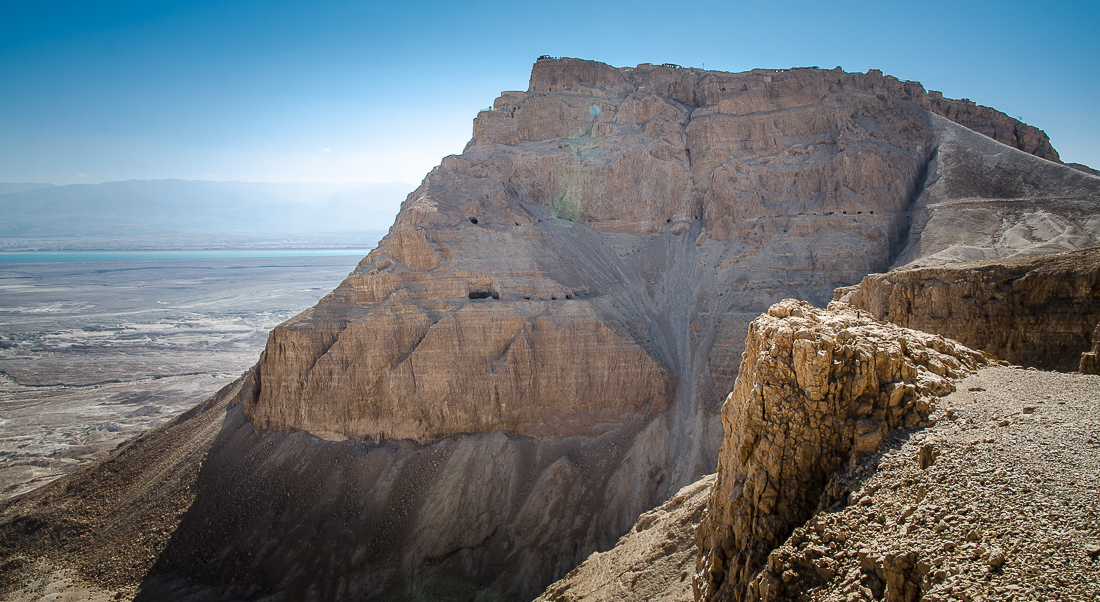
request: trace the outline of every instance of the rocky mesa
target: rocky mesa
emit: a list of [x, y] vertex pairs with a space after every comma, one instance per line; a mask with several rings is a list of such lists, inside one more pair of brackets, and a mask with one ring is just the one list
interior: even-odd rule
[[[505, 92], [474, 120], [473, 137], [462, 154], [445, 158], [406, 200], [390, 232], [343, 283], [314, 307], [273, 330], [258, 364], [239, 381], [193, 413], [118, 450], [105, 463], [2, 506], [0, 528], [13, 575], [78, 565], [87, 579], [141, 599], [341, 599], [487, 596], [529, 600], [597, 550], [608, 550], [636, 519], [716, 467], [723, 438], [721, 402], [733, 387], [745, 348], [750, 320], [790, 296], [824, 306], [836, 289], [900, 264], [956, 262], [975, 255], [1000, 258], [1094, 246], [1100, 239], [1100, 178], [1060, 164], [1043, 133], [991, 109], [953, 100], [877, 72], [801, 69], [724, 73], [649, 64], [619, 69], [587, 60], [542, 58], [535, 63], [527, 92]], [[843, 404], [844, 415], [814, 443], [824, 450], [850, 443], [865, 454], [889, 426], [922, 420], [921, 394], [947, 386], [943, 378], [978, 361], [942, 339], [913, 339], [913, 365], [927, 368], [909, 388], [906, 348], [883, 368], [839, 328], [832, 349], [859, 364], [843, 377], [791, 372], [815, 404]], [[767, 486], [768, 465], [743, 475], [749, 497], [772, 518], [729, 510], [730, 534], [715, 541], [707, 575], [758, 560], [765, 551], [741, 536], [760, 528], [774, 539], [817, 499]], [[834, 462], [786, 455], [782, 444], [761, 439], [745, 448], [812, 471], [814, 484]], [[135, 501], [150, 499], [141, 481], [178, 474], [159, 492], [187, 502], [164, 515]], [[121, 497], [99, 500], [104, 509], [83, 517], [65, 511], [98, 500], [87, 488], [109, 481]], [[811, 339], [791, 337], [791, 350], [816, 367], [819, 352], [805, 345], [827, 335], [807, 326]], [[99, 557], [94, 551], [118, 544], [136, 553]], [[705, 591], [744, 581], [706, 577]], [[189, 453], [172, 455], [171, 436]], [[718, 485], [731, 493], [739, 476]], [[143, 536], [120, 544], [124, 532]]]

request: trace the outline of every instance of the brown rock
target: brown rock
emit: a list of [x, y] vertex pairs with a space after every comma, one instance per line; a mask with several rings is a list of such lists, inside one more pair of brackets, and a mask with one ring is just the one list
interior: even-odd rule
[[[878, 322], [845, 304], [834, 303], [825, 311], [801, 302], [787, 300], [773, 306], [750, 325], [745, 357], [735, 387], [723, 407], [725, 437], [720, 456], [718, 478], [708, 505], [708, 514], [698, 529], [700, 554], [694, 583], [698, 600], [782, 599], [786, 587], [804, 583], [804, 577], [788, 563], [764, 568], [766, 556], [812, 514], [830, 477], [844, 467], [853, 465], [878, 448], [861, 443], [871, 433], [880, 446], [882, 434], [897, 426], [922, 424], [932, 409], [931, 398], [953, 390], [952, 380], [967, 374], [987, 361], [984, 355], [947, 339]], [[906, 557], [887, 557], [883, 577], [891, 600], [915, 600], [911, 572], [917, 559]], [[891, 404], [893, 391], [905, 391], [899, 403]], [[795, 570], [787, 580], [785, 570]]]
[[[919, 259], [939, 252], [955, 231], [939, 217], [950, 207], [969, 207], [988, 220], [986, 203], [1016, 196], [1013, 216], [995, 223], [1076, 223], [1072, 237], [1057, 228], [969, 242], [992, 253], [1034, 252], [1037, 239], [1059, 249], [1097, 243], [1100, 225], [1050, 204], [1046, 197], [1075, 198], [1082, 207], [1100, 206], [1100, 180], [1038, 157], [1058, 160], [1044, 134], [989, 108], [950, 99], [874, 71], [862, 75], [816, 69], [760, 70], [735, 74], [648, 65], [626, 70], [578, 59], [539, 59], [526, 92], [506, 92], [475, 120], [473, 138], [461, 156], [447, 157], [406, 200], [391, 232], [338, 289], [314, 308], [275, 330], [261, 361], [259, 389], [244, 410], [258, 429], [305, 430], [327, 437], [405, 438], [427, 443], [457, 433], [503, 431], [541, 438], [602, 434], [663, 413], [678, 399], [689, 407], [669, 413], [677, 441], [690, 448], [682, 475], [713, 467], [714, 449], [688, 431], [718, 431], [714, 404], [732, 388], [747, 323], [760, 309], [788, 295], [824, 303], [836, 288], [888, 267], [898, 251]], [[908, 211], [923, 215], [920, 229], [910, 231]], [[867, 431], [861, 445], [876, 448], [878, 434]], [[664, 496], [686, 483], [665, 484]]]
[[1096, 328], [1093, 332], [1092, 337], [1092, 346], [1091, 351], [1082, 352], [1078, 370], [1081, 374], [1091, 374], [1095, 375], [1100, 374], [1100, 322], [1098, 322]]
[[865, 277], [856, 290], [842, 289], [837, 294], [854, 306], [869, 312], [879, 319], [891, 321], [901, 326], [941, 334], [1015, 364], [1072, 370], [1090, 345], [1094, 330], [1100, 322], [1100, 247], [1056, 254], [920, 268], [900, 268], [884, 274], [872, 274]]

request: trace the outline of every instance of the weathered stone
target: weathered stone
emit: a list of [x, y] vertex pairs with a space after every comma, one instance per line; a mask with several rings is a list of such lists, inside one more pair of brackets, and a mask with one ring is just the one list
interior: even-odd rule
[[1013, 364], [1073, 370], [1079, 362], [1086, 364], [1081, 355], [1099, 340], [1093, 332], [1100, 323], [1100, 246], [1066, 253], [920, 268], [899, 268], [884, 274], [868, 274], [857, 288], [838, 289], [835, 296], [881, 319], [906, 327], [944, 335], [1008, 361]]
[[[957, 262], [950, 245], [965, 243], [968, 252], [1001, 256], [1097, 244], [1100, 180], [1040, 157], [1056, 158], [1043, 133], [984, 107], [939, 98], [916, 84], [884, 76], [813, 69], [761, 70], [735, 74], [647, 65], [626, 69], [565, 58], [537, 62], [527, 92], [506, 92], [474, 121], [474, 137], [461, 156], [445, 157], [406, 200], [389, 234], [339, 287], [314, 307], [274, 330], [262, 358], [228, 406], [218, 406], [185, 494], [194, 500], [142, 586], [146, 598], [252, 598], [280, 593], [287, 599], [411, 598], [441, 585], [471, 597], [530, 598], [596, 550], [609, 549], [640, 515], [714, 467], [722, 436], [719, 402], [733, 387], [750, 321], [768, 306], [792, 295], [823, 305], [835, 289], [892, 266], [895, 258]], [[852, 458], [879, 448], [892, 425], [917, 423], [930, 409], [923, 396], [945, 392], [960, 366], [934, 337], [913, 362], [900, 342], [868, 350], [859, 320], [827, 337], [811, 319], [817, 309], [778, 305], [791, 323], [764, 353], [788, 372], [753, 394], [763, 403], [797, 391], [807, 417], [727, 456], [752, 462], [759, 521], [742, 521], [756, 542], [773, 541], [817, 495], [793, 496], [783, 480], [790, 458], [758, 450], [796, 445], [791, 435], [821, 432], [809, 443], [850, 446]], [[776, 592], [826, 578], [832, 565], [808, 554], [798, 567], [761, 575], [760, 589]], [[709, 569], [747, 566], [731, 530], [728, 544], [712, 548]], [[810, 485], [847, 461], [844, 455], [817, 464]], [[837, 403], [848, 413], [838, 422], [829, 416]], [[821, 375], [843, 365], [844, 377]]]
[[1078, 371], [1083, 374], [1091, 374], [1096, 375], [1100, 374], [1100, 321], [1098, 321], [1096, 328], [1092, 335], [1092, 346], [1091, 351], [1083, 352], [1080, 359]]
[[[727, 73], [648, 65], [625, 69], [574, 59], [540, 59], [533, 67], [527, 92], [505, 92], [474, 120], [474, 136], [461, 156], [446, 157], [406, 200], [390, 232], [337, 290], [305, 314], [275, 329], [260, 365], [260, 388], [245, 413], [259, 429], [308, 431], [328, 437], [406, 438], [428, 443], [455, 433], [496, 430], [543, 438], [602, 434], [686, 402], [690, 407], [673, 413], [677, 443], [691, 449], [682, 477], [713, 467], [714, 449], [687, 432], [698, 428], [717, 433], [716, 403], [732, 388], [747, 323], [763, 308], [789, 295], [824, 304], [836, 288], [890, 267], [891, 257], [925, 258], [956, 238], [955, 223], [939, 216], [966, 208], [980, 224], [1020, 224], [1029, 234], [977, 240], [974, 227], [965, 232], [970, 247], [998, 255], [1086, 246], [1100, 242], [1100, 223], [1083, 218], [1079, 206], [1100, 209], [1100, 179], [1062, 166], [1043, 133], [992, 109], [954, 100], [874, 71], [862, 75], [808, 68]], [[1012, 216], [990, 215], [988, 203], [1013, 198]], [[1048, 197], [1077, 199], [1068, 210]], [[920, 215], [920, 229], [909, 229], [912, 215]], [[1062, 228], [1036, 229], [1036, 219]], [[687, 481], [667, 484], [666, 496]]]
[[[925, 422], [932, 407], [927, 399], [953, 391], [952, 381], [988, 362], [987, 356], [945, 338], [882, 323], [844, 303], [832, 303], [828, 310], [817, 309], [804, 302], [785, 300], [751, 323], [743, 362], [734, 389], [722, 408], [725, 437], [719, 459], [718, 480], [712, 492], [706, 517], [697, 530], [700, 553], [694, 582], [697, 600], [783, 599], [784, 591], [796, 591], [810, 578], [825, 579], [828, 571], [815, 570], [810, 576], [787, 561], [765, 568], [767, 555], [813, 514], [829, 479], [842, 468], [850, 467], [876, 451], [891, 428]], [[888, 600], [915, 600], [915, 557], [886, 557], [882, 576]], [[891, 407], [891, 393], [899, 389], [906, 392], [901, 402]]]

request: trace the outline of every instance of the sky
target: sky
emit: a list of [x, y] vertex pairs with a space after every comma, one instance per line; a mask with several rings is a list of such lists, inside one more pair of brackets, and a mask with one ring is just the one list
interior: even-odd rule
[[473, 118], [504, 90], [526, 90], [532, 63], [542, 54], [599, 60], [620, 67], [663, 62], [723, 71], [814, 66], [863, 72], [873, 68], [956, 98], [969, 98], [1045, 130], [1064, 161], [1100, 165], [1100, 2], [944, 2], [937, 0], [917, 3], [772, 1], [768, 2], [514, 2], [210, 1], [70, 2], [0, 2], [0, 182], [96, 183], [115, 180], [167, 178], [269, 182], [417, 182], [446, 155], [460, 153], [471, 135]]

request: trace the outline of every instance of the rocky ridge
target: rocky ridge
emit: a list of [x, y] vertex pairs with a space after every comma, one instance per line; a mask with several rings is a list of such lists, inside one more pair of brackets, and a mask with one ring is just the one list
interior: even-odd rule
[[918, 268], [904, 268], [866, 276], [858, 286], [839, 289], [834, 297], [868, 312], [878, 319], [893, 322], [903, 327], [941, 334], [1015, 364], [1073, 371], [1079, 366], [1081, 355], [1092, 347], [1095, 329], [1100, 322], [1100, 246], [1070, 252]]
[[[832, 479], [850, 495], [801, 524], [762, 563], [768, 580], [784, 583], [761, 600], [792, 599], [828, 602], [936, 600], [1092, 600], [1100, 596], [1100, 482], [1096, 479], [1100, 458], [1095, 399], [1100, 395], [1100, 378], [989, 365], [956, 383], [956, 391], [937, 400], [932, 426], [893, 430], [880, 452]], [[685, 556], [697, 552], [693, 541], [670, 550], [669, 542], [680, 542], [680, 532], [618, 546], [581, 565], [574, 574], [548, 588], [546, 599], [574, 600], [594, 593], [589, 583], [621, 585], [616, 595], [625, 600], [695, 600], [676, 577]], [[660, 517], [661, 523], [689, 528], [698, 524], [699, 513], [688, 500]], [[695, 504], [703, 503], [709, 489], [694, 490]], [[624, 540], [645, 532], [646, 517]], [[644, 571], [632, 568], [645, 560]]]
[[[622, 426], [630, 416], [648, 418], [666, 411], [678, 396], [718, 400], [731, 387], [745, 325], [759, 309], [788, 295], [825, 303], [834, 287], [887, 268], [898, 253], [908, 259], [938, 254], [951, 238], [939, 215], [964, 210], [981, 214], [971, 219], [1016, 224], [1017, 238], [970, 242], [973, 248], [1008, 256], [1042, 243], [1045, 251], [1097, 244], [1100, 225], [1043, 203], [1074, 203], [1095, 215], [1100, 182], [1051, 161], [1058, 158], [1041, 132], [988, 108], [926, 92], [919, 84], [881, 75], [805, 69], [732, 74], [647, 65], [625, 70], [576, 59], [538, 60], [527, 92], [506, 92], [475, 120], [473, 137], [462, 156], [448, 157], [407, 200], [390, 234], [334, 294], [311, 311], [277, 329], [261, 362], [260, 392], [245, 412], [260, 429], [303, 429], [323, 435], [436, 440], [455, 433], [503, 430], [540, 438], [596, 434]], [[665, 305], [671, 289], [688, 287], [691, 312], [669, 313]], [[707, 407], [689, 402], [695, 426], [709, 422]], [[1013, 216], [1006, 220], [986, 203], [1010, 204]], [[690, 453], [695, 467], [711, 464], [697, 448]], [[688, 328], [698, 334], [688, 343], [677, 339]], [[577, 380], [575, 365], [586, 366], [584, 380]]]
[[788, 583], [761, 569], [768, 554], [816, 512], [848, 494], [829, 480], [842, 469], [850, 469], [878, 451], [893, 428], [924, 424], [933, 408], [932, 399], [953, 391], [953, 381], [988, 363], [988, 357], [945, 338], [881, 323], [847, 305], [835, 303], [823, 311], [803, 302], [787, 300], [773, 306], [750, 325], [745, 357], [734, 389], [723, 406], [724, 439], [719, 461], [718, 478], [708, 503], [708, 513], [698, 528], [700, 553], [694, 585], [698, 600], [751, 600], [783, 597]]
[[863, 601], [1092, 600], [1100, 596], [1100, 435], [1096, 400], [1100, 390], [1098, 377], [991, 366], [957, 382], [957, 391], [939, 400], [933, 428], [897, 431], [881, 454], [835, 480], [851, 493], [841, 506], [816, 514], [769, 555], [760, 581], [774, 582], [791, 594], [762, 596], [762, 601], [797, 598], [818, 601]]

